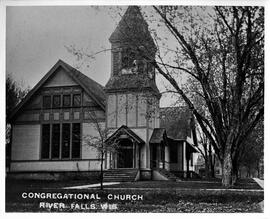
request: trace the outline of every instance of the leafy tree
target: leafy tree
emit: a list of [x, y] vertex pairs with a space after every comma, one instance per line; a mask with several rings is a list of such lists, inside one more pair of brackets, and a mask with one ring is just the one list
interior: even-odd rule
[[23, 89], [21, 85], [13, 79], [12, 75], [10, 74], [8, 74], [6, 80], [6, 163], [7, 167], [9, 167], [9, 163], [11, 152], [10, 148], [10, 144], [11, 132], [12, 132], [10, 123], [9, 119], [13, 109], [16, 107], [29, 91], [29, 88]]
[[23, 89], [21, 85], [13, 79], [12, 75], [10, 74], [8, 74], [6, 80], [6, 113], [7, 123], [9, 123], [9, 118], [11, 114], [12, 111], [15, 107], [25, 96], [28, 93], [29, 89], [30, 88]]
[[[160, 61], [152, 61], [160, 74], [167, 79], [175, 92], [179, 94], [188, 105], [193, 112], [202, 130], [206, 134], [215, 150], [222, 164], [223, 170], [222, 182], [224, 186], [229, 186], [234, 183], [236, 174], [233, 167], [233, 162], [239, 155], [239, 151], [244, 141], [250, 134], [263, 115], [264, 79], [264, 8], [260, 7], [216, 7], [212, 8], [200, 7], [159, 6], [159, 7], [154, 6], [155, 11], [160, 15], [162, 22], [176, 41], [175, 58], [172, 63], [167, 63], [159, 55]], [[199, 89], [197, 94], [202, 97], [207, 108], [207, 115], [211, 119], [209, 120], [199, 112], [191, 98], [183, 90], [177, 79], [177, 74], [185, 73], [194, 79], [198, 83]]]

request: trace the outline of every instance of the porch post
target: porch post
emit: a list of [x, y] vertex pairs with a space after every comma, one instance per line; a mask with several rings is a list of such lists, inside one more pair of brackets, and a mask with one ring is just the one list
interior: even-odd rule
[[159, 164], [160, 166], [160, 162], [161, 152], [160, 154], [161, 150], [160, 152], [161, 148], [160, 144], [158, 144], [157, 157], [157, 168], [159, 169], [160, 168]]
[[187, 178], [190, 178], [189, 167], [189, 158], [190, 156], [189, 151], [187, 146], [186, 151], [186, 156], [187, 170]]
[[134, 140], [132, 140], [133, 154], [132, 158], [133, 156], [133, 166], [131, 167], [135, 168], [136, 166], [136, 157], [135, 159], [136, 155], [136, 149], [135, 151], [136, 145]]

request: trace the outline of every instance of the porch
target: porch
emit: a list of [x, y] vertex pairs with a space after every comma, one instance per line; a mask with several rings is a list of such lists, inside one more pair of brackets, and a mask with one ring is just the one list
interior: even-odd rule
[[[150, 146], [151, 170], [166, 170], [173, 174], [179, 178], [197, 178], [197, 174], [194, 172], [193, 159], [193, 153], [197, 153], [197, 150], [190, 144], [187, 141], [183, 140], [174, 139], [167, 136], [166, 130], [162, 128], [154, 129], [154, 131], [149, 142]], [[162, 173], [163, 171], [159, 171]]]
[[140, 165], [141, 161], [140, 158], [141, 148], [145, 143], [139, 136], [126, 126], [122, 126], [114, 132], [106, 141], [106, 142], [113, 141], [111, 142], [116, 142], [117, 140], [117, 148], [115, 148], [115, 150], [109, 152], [108, 155], [108, 164], [106, 165], [107, 169], [140, 169], [141, 163]]

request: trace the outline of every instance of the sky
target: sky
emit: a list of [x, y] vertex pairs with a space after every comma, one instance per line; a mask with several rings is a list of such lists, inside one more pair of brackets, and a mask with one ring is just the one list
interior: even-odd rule
[[[99, 51], [110, 48], [109, 37], [116, 27], [121, 17], [115, 13], [116, 8], [110, 9], [106, 7], [76, 6], [8, 6], [6, 13], [6, 73], [11, 75], [22, 86], [32, 88], [50, 69], [56, 62], [60, 59], [75, 67], [80, 66], [79, 70], [86, 75], [103, 85], [105, 85], [109, 78], [111, 69], [111, 57], [110, 51], [100, 53], [93, 59], [89, 60], [81, 61], [76, 60], [76, 57], [69, 52], [66, 47], [73, 46], [84, 51], [89, 54], [92, 54]], [[161, 100], [161, 106], [167, 106], [171, 105], [171, 99], [166, 95]], [[158, 86], [161, 91], [163, 85], [158, 78]], [[123, 7], [121, 13], [125, 11], [126, 7]]]
[[[116, 23], [108, 14], [101, 10], [97, 10], [91, 7], [84, 6], [33, 6], [15, 7], [11, 6], [7, 8], [6, 51], [6, 72], [11, 73], [16, 80], [24, 83], [32, 87], [42, 78], [59, 59], [61, 59], [71, 65], [74, 66], [78, 64], [75, 57], [64, 47], [73, 45], [77, 48], [82, 48], [90, 52], [100, 51], [103, 48], [111, 48], [108, 39], [115, 27]], [[108, 79], [110, 72], [110, 52], [102, 53], [89, 63], [88, 68], [80, 69], [83, 73], [104, 85]]]

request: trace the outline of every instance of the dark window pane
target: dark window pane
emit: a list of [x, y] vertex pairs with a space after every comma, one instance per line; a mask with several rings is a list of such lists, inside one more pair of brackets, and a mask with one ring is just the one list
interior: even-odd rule
[[81, 95], [80, 94], [76, 94], [74, 95], [73, 96], [73, 106], [80, 106], [81, 104]]
[[51, 96], [43, 96], [43, 107], [46, 108], [50, 108], [51, 106]]
[[70, 106], [71, 104], [71, 96], [69, 95], [63, 95], [63, 106], [66, 107]]
[[54, 95], [53, 98], [53, 107], [60, 107], [61, 103], [61, 96], [59, 95]]
[[49, 124], [46, 124], [42, 125], [42, 147], [41, 158], [43, 159], [47, 159], [49, 158], [50, 148], [50, 126]]
[[175, 143], [173, 143], [170, 147], [170, 162], [173, 163], [178, 163], [178, 145]]
[[53, 124], [52, 129], [52, 158], [59, 158], [60, 152], [60, 124]]
[[81, 150], [80, 145], [80, 123], [74, 123], [72, 126], [72, 158], [80, 158], [80, 154]]
[[62, 129], [62, 158], [69, 158], [70, 156], [70, 124], [63, 124]]
[[135, 50], [134, 52], [131, 48], [127, 48], [123, 50], [122, 53], [122, 68], [133, 67], [134, 67], [134, 62], [136, 59], [136, 55]]

